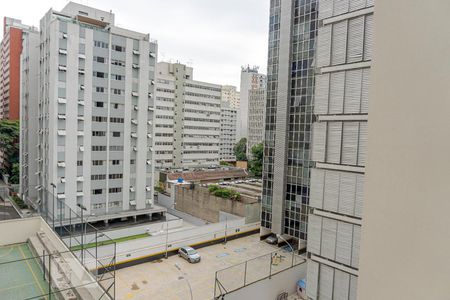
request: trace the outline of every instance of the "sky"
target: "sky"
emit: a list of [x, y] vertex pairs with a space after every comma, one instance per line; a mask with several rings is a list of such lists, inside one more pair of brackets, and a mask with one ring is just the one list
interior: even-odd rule
[[[266, 73], [267, 65], [267, 53], [269, 10], [269, 0], [80, 0], [76, 2], [108, 11], [112, 10], [115, 15], [117, 26], [145, 33], [149, 33], [151, 38], [158, 40], [159, 54], [158, 61], [168, 61], [184, 63], [194, 68], [194, 79], [223, 85], [230, 84], [239, 87], [240, 83], [240, 67], [246, 64], [260, 66], [260, 73]], [[50, 8], [59, 11], [67, 4], [67, 0], [16, 0], [2, 2], [0, 13], [1, 19], [5, 16], [21, 19], [23, 24], [39, 26], [39, 20]]]

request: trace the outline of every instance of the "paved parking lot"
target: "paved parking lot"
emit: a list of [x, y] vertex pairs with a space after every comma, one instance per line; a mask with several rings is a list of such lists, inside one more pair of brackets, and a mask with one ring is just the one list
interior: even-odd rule
[[190, 299], [188, 280], [193, 290], [193, 300], [213, 299], [215, 271], [235, 265], [255, 257], [272, 252], [278, 248], [259, 241], [259, 234], [254, 235], [230, 241], [226, 245], [219, 244], [199, 249], [202, 260], [199, 264], [191, 264], [178, 256], [174, 256], [164, 259], [122, 269], [116, 272], [116, 298], [120, 299], [185, 300]]

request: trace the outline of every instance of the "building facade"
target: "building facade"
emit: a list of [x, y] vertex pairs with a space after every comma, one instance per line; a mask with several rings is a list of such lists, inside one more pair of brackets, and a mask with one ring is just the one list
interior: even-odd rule
[[236, 143], [237, 112], [235, 108], [230, 108], [230, 102], [226, 101], [222, 101], [221, 111], [221, 115], [220, 128], [221, 128], [220, 135], [220, 161], [231, 162], [236, 161], [236, 157], [234, 153], [234, 147]]
[[317, 33], [317, 1], [271, 0], [270, 10], [267, 95], [266, 103], [264, 145], [262, 212], [261, 220], [262, 234], [275, 233], [299, 240], [299, 248], [304, 248], [307, 235], [307, 222], [309, 197], [310, 171], [313, 166], [310, 153], [311, 143], [311, 133], [313, 118], [314, 82], [314, 68], [315, 48]]
[[36, 146], [38, 143], [38, 133], [37, 135], [38, 121], [39, 81], [39, 54], [40, 38], [39, 33], [36, 29], [22, 30], [22, 47], [20, 67], [21, 72], [20, 81], [20, 151], [19, 155], [20, 169], [19, 183], [20, 189], [19, 193], [22, 199], [27, 203], [36, 203], [37, 197], [37, 191], [36, 189], [38, 176], [36, 176], [37, 168], [37, 156], [38, 150]]
[[222, 87], [222, 101], [224, 102], [228, 102], [230, 107], [235, 109], [239, 108], [240, 104], [240, 92], [238, 92], [236, 86], [225, 85], [223, 86]]
[[156, 111], [155, 126], [155, 138], [156, 168], [191, 168], [218, 165], [220, 156], [219, 149], [221, 129], [221, 86], [193, 80], [193, 69], [183, 64], [160, 62], [157, 67]]
[[255, 66], [254, 67], [246, 66], [241, 68], [240, 95], [240, 100], [238, 114], [238, 126], [237, 139], [246, 138], [248, 137], [248, 121], [249, 99], [249, 91], [251, 90], [265, 88], [266, 86], [266, 75], [259, 73], [259, 67]]
[[319, 0], [319, 21], [322, 25], [318, 31], [317, 66], [314, 113], [316, 121], [313, 125], [313, 160], [317, 163], [311, 173], [310, 200], [311, 213], [309, 216], [307, 249], [309, 254], [307, 288], [309, 299], [357, 299], [361, 229], [364, 194], [366, 155], [368, 133], [367, 127], [369, 102], [368, 98], [370, 81], [374, 26], [373, 1], [331, 1]]
[[[71, 2], [60, 12], [50, 10], [41, 20], [40, 60], [38, 118], [38, 192], [38, 201], [44, 203], [51, 194], [74, 211], [80, 211], [77, 205], [86, 207], [86, 214], [95, 214], [97, 218], [123, 212], [134, 215], [151, 213], [153, 205], [153, 183], [154, 165], [153, 142], [155, 75], [157, 44], [151, 41], [148, 35], [114, 26], [114, 14]], [[58, 219], [61, 213], [55, 210], [54, 214]]]
[[252, 147], [258, 144], [263, 142], [264, 128], [264, 120], [266, 100], [266, 94], [267, 92], [265, 88], [261, 88], [257, 89], [249, 90], [248, 120], [248, 126], [247, 149], [247, 157], [250, 158], [251, 156], [251, 151]]

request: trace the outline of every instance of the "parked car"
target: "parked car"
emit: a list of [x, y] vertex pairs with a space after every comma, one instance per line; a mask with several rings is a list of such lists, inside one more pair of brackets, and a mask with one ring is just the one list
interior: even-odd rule
[[278, 239], [276, 235], [274, 234], [272, 234], [268, 236], [265, 240], [266, 243], [271, 244], [273, 245], [278, 243]]
[[180, 247], [178, 251], [179, 256], [185, 259], [189, 262], [192, 263], [196, 263], [200, 262], [201, 258], [200, 254], [194, 249], [191, 247]]

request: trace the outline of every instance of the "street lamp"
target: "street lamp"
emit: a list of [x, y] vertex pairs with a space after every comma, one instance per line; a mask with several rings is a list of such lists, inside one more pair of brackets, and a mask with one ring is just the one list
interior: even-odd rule
[[184, 279], [186, 282], [189, 288], [190, 294], [190, 299], [193, 300], [193, 296], [192, 289], [191, 285], [186, 275], [187, 275], [185, 272], [184, 274], [178, 264], [174, 264], [175, 267], [177, 268], [181, 275], [179, 278], [180, 279]]
[[56, 185], [54, 183], [50, 183], [51, 187], [52, 185], [53, 193], [52, 191], [53, 197], [53, 201], [52, 218], [53, 230], [55, 230], [55, 193]]
[[281, 237], [283, 236], [279, 234], [275, 235], [278, 236], [276, 237], [284, 241], [290, 248], [292, 252], [292, 267], [294, 264], [294, 249], [290, 243], [283, 237]]

